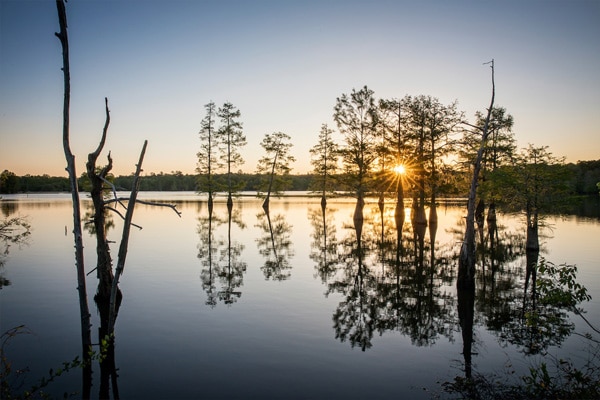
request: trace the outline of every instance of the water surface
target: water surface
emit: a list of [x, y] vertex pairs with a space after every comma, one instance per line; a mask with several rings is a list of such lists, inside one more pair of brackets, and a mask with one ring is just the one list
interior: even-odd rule
[[[120, 398], [316, 398], [428, 398], [442, 391], [440, 383], [466, 374], [463, 336], [456, 293], [456, 261], [464, 223], [465, 207], [460, 204], [439, 204], [437, 226], [414, 230], [408, 214], [399, 237], [394, 220], [394, 204], [388, 203], [382, 213], [374, 200], [364, 207], [365, 222], [358, 235], [353, 221], [354, 199], [331, 200], [323, 216], [318, 198], [302, 197], [272, 199], [268, 217], [257, 198], [243, 197], [236, 201], [230, 223], [225, 202], [218, 199], [211, 219], [203, 197], [192, 193], [143, 193], [141, 198], [171, 201], [182, 213], [181, 219], [169, 209], [138, 204], [133, 221], [144, 229], [132, 229], [124, 275], [121, 280], [123, 299], [116, 325], [116, 363]], [[81, 349], [70, 196], [66, 195], [5, 196], [1, 204], [3, 217], [25, 215], [33, 227], [27, 244], [10, 246], [0, 273], [9, 282], [0, 291], [0, 331], [23, 324], [34, 334], [18, 336], [8, 344], [7, 353], [16, 368], [28, 368], [25, 385], [78, 355]], [[574, 334], [528, 341], [517, 335], [523, 329], [513, 317], [521, 305], [525, 276], [524, 230], [521, 216], [500, 214], [495, 256], [488, 252], [478, 263], [478, 282], [473, 314], [472, 371], [502, 373], [508, 364], [520, 375], [547, 354], [584, 359], [585, 340]], [[577, 264], [579, 281], [585, 284], [593, 300], [582, 305], [589, 321], [600, 322], [600, 254], [597, 250], [600, 222], [597, 216], [548, 217], [540, 256], [552, 262]], [[47, 388], [54, 395], [81, 391], [81, 373], [77, 371], [62, 376]], [[96, 285], [94, 272], [88, 276], [87, 287], [95, 342], [99, 323], [93, 299]], [[87, 231], [84, 239], [86, 272], [95, 268], [95, 240]], [[109, 233], [115, 259], [123, 223], [115, 213]], [[584, 333], [590, 331], [581, 320], [567, 312], [565, 323], [575, 324], [571, 332]], [[92, 398], [97, 398], [99, 371], [95, 364]], [[92, 204], [83, 196], [84, 211]], [[489, 236], [484, 232], [486, 248], [490, 246]]]

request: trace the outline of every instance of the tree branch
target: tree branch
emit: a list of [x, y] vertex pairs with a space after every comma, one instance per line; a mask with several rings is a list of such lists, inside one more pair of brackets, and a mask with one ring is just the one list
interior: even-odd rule
[[[127, 218], [120, 212], [116, 209], [111, 207], [105, 207], [106, 210], [112, 211], [116, 213], [118, 215], [124, 220]], [[136, 227], [141, 230], [142, 230], [142, 227], [136, 224], [132, 223], [130, 224]]]
[[123, 272], [127, 253], [128, 243], [131, 224], [139, 187], [139, 179], [142, 169], [142, 165], [147, 145], [147, 140], [146, 140], [141, 151], [134, 178], [132, 190], [130, 196], [124, 223], [122, 237], [118, 254], [118, 260], [114, 278], [112, 284], [109, 309], [109, 325], [108, 330], [109, 334], [114, 332], [114, 326], [116, 319], [116, 299], [119, 279]]
[[172, 209], [180, 218], [182, 213], [176, 209], [176, 205], [171, 204], [161, 203], [152, 202], [141, 200], [136, 200], [136, 203], [148, 205], [153, 206], [168, 207]]

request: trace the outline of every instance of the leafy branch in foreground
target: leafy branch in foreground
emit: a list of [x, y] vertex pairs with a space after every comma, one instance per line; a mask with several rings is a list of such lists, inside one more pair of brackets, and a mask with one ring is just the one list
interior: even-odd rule
[[529, 367], [529, 375], [521, 376], [517, 382], [510, 381], [510, 377], [514, 376], [514, 370], [509, 371], [505, 377], [495, 374], [486, 375], [475, 372], [471, 378], [457, 377], [451, 382], [446, 382], [442, 384], [444, 391], [456, 395], [463, 399], [496, 399], [513, 400], [538, 399], [595, 399], [600, 398], [600, 347], [596, 346], [590, 352], [590, 357], [581, 368], [577, 368], [571, 360], [552, 357], [551, 364], [543, 362], [536, 366]]
[[[29, 368], [13, 370], [12, 362], [8, 358], [6, 354], [6, 347], [17, 335], [34, 333], [23, 324], [5, 331], [0, 338], [0, 398], [5, 400], [14, 399], [30, 399], [38, 397], [46, 398], [47, 394], [42, 390], [60, 376], [73, 370], [83, 368], [90, 365], [95, 360], [102, 362], [106, 356], [109, 345], [112, 339], [111, 335], [106, 335], [99, 344], [99, 351], [90, 350], [83, 361], [77, 355], [73, 360], [64, 362], [56, 369], [50, 368], [46, 376], [41, 378], [35, 383], [24, 390], [19, 389], [24, 385], [25, 374]], [[65, 398], [67, 397], [67, 393], [65, 393]]]

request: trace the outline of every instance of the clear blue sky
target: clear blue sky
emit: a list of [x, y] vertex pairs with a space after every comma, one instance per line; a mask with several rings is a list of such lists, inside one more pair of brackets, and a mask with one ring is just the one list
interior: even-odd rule
[[[335, 128], [331, 115], [336, 97], [367, 84], [378, 98], [400, 98], [406, 95], [432, 95], [444, 103], [456, 101], [469, 118], [490, 103], [490, 68], [481, 64], [495, 58], [496, 66], [497, 103], [514, 116], [516, 137], [521, 148], [530, 143], [550, 146], [550, 151], [570, 161], [600, 159], [600, 0], [440, 1], [327, 0], [233, 1], [71, 0], [67, 5], [72, 76], [71, 141], [81, 174], [87, 154], [97, 146], [104, 121], [104, 96], [109, 98], [111, 122], [106, 150], [112, 150], [115, 174], [131, 174], [145, 138], [150, 141], [143, 168], [147, 172], [194, 172], [199, 145], [198, 132], [206, 103], [213, 99], [218, 106], [228, 100], [240, 109], [248, 144], [242, 151], [246, 171], [253, 171], [262, 151], [259, 144], [265, 134], [280, 130], [292, 136], [295, 174], [309, 171], [309, 148], [315, 144], [322, 122]], [[55, 1], [0, 0], [0, 170], [7, 169], [19, 175], [34, 174], [66, 175], [61, 137], [63, 88], [60, 43], [53, 33], [59, 30]]]

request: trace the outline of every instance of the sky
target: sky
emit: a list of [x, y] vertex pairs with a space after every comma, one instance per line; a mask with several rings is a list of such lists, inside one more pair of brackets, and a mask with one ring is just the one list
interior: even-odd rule
[[[111, 119], [105, 150], [98, 163], [104, 164], [109, 149], [114, 161], [114, 175], [133, 174], [144, 140], [149, 140], [143, 165], [144, 173], [195, 172], [200, 142], [198, 133], [207, 102], [214, 101], [218, 107], [228, 101], [238, 108], [248, 144], [242, 150], [244, 172], [253, 172], [263, 151], [260, 144], [265, 134], [281, 131], [292, 137], [293, 173], [305, 173], [311, 170], [309, 149], [316, 144], [322, 123], [336, 130], [332, 115], [336, 98], [367, 85], [379, 99], [401, 98], [407, 95], [430, 95], [446, 105], [455, 101], [470, 121], [490, 104], [492, 72], [486, 62], [495, 59], [496, 102], [515, 118], [514, 131], [519, 147], [546, 145], [555, 156], [564, 156], [568, 162], [600, 159], [600, 0], [437, 1], [369, 0], [170, 0], [72, 0], [67, 3], [71, 77], [71, 147], [77, 161], [77, 174], [82, 174], [87, 155], [97, 147], [105, 120], [104, 97], [108, 98]], [[0, 0], [0, 169], [22, 174], [66, 176], [62, 137], [63, 78], [61, 45], [54, 34], [59, 28], [55, 1]]]

